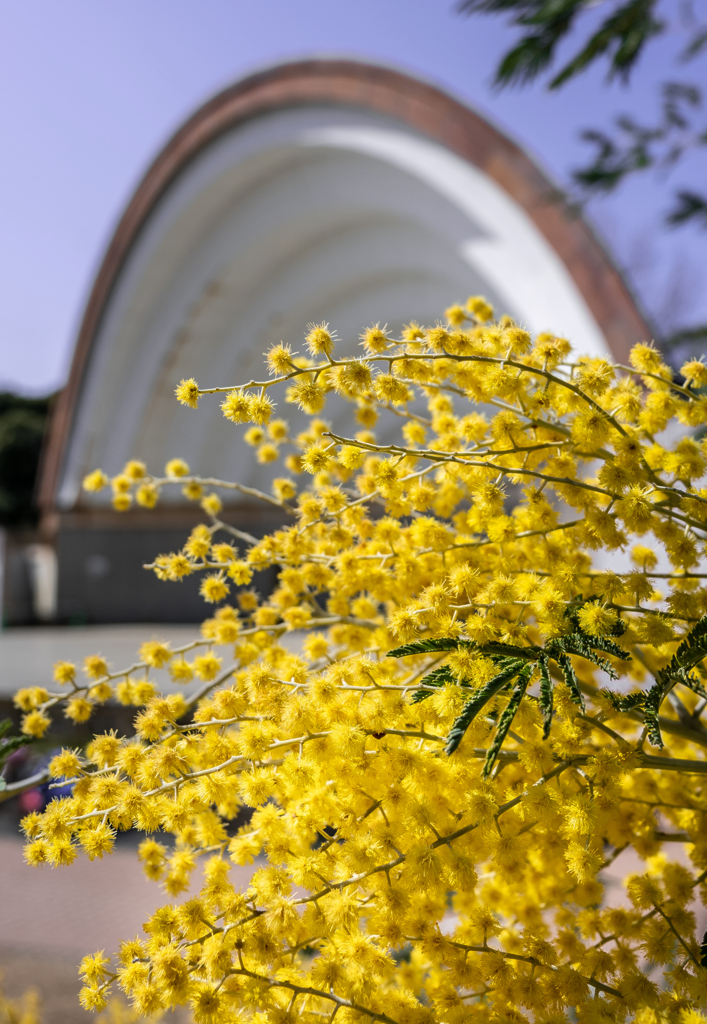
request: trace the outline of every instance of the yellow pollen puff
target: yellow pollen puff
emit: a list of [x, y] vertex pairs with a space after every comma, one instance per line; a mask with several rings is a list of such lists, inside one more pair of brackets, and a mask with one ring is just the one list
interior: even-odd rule
[[63, 685], [74, 683], [76, 678], [76, 667], [73, 663], [65, 661], [56, 661], [53, 666], [53, 677], [55, 681]]
[[693, 360], [687, 362], [681, 366], [680, 372], [688, 384], [694, 387], [699, 388], [707, 386], [707, 367], [702, 360]]
[[146, 483], [137, 488], [135, 495], [135, 499], [138, 504], [147, 508], [154, 508], [158, 501], [159, 497], [159, 491], [152, 483]]
[[416, 321], [412, 321], [403, 328], [402, 336], [405, 341], [413, 342], [424, 339], [425, 333], [422, 327]]
[[521, 355], [529, 352], [532, 347], [532, 337], [528, 331], [512, 323], [503, 328], [501, 335], [501, 343], [514, 355]]
[[21, 727], [23, 733], [35, 738], [42, 738], [51, 724], [51, 719], [43, 712], [39, 710], [34, 710], [23, 717]]
[[252, 581], [253, 569], [245, 561], [233, 561], [228, 568], [228, 576], [238, 585], [246, 585]]
[[360, 336], [361, 343], [366, 353], [373, 355], [385, 352], [389, 344], [389, 335], [386, 327], [382, 327], [377, 323], [364, 331]]
[[168, 461], [165, 466], [165, 476], [173, 478], [179, 478], [189, 475], [190, 469], [187, 463], [183, 459], [175, 458]]
[[182, 379], [175, 390], [175, 395], [180, 403], [193, 408], [197, 408], [199, 396], [199, 387], [196, 381], [192, 378], [188, 379]]
[[301, 409], [310, 414], [315, 414], [323, 409], [326, 401], [325, 393], [315, 380], [311, 380], [306, 378], [302, 378], [292, 387], [287, 400], [294, 402]]
[[232, 422], [237, 423], [245, 423], [250, 421], [250, 414], [249, 397], [247, 393], [239, 388], [230, 392], [221, 404], [221, 409], [224, 416]]
[[[89, 679], [98, 679], [109, 674], [108, 665], [105, 659], [100, 655], [90, 655], [85, 657], [84, 662], [84, 671]], [[56, 677], [56, 665], [55, 667], [55, 679]], [[75, 677], [75, 667], [74, 669], [74, 679]]]
[[84, 477], [82, 486], [85, 491], [92, 492], [98, 492], [108, 485], [109, 479], [102, 470], [96, 469]]
[[216, 678], [222, 664], [223, 659], [211, 653], [194, 657], [193, 665], [193, 669], [197, 676], [204, 681], [211, 681]]
[[452, 326], [457, 327], [461, 326], [468, 318], [466, 312], [462, 306], [457, 304], [451, 306], [446, 309], [444, 314], [447, 320]]
[[334, 346], [334, 339], [326, 323], [308, 325], [305, 341], [308, 350], [312, 356], [323, 355], [329, 356], [333, 352]]
[[632, 366], [643, 373], [658, 373], [661, 369], [663, 365], [662, 357], [659, 351], [651, 344], [646, 344], [642, 343], [634, 346], [631, 350], [629, 356], [629, 360]]
[[223, 508], [223, 503], [221, 499], [217, 494], [212, 492], [202, 498], [200, 504], [203, 510], [208, 514], [215, 517], [219, 515]]
[[64, 713], [66, 717], [77, 723], [81, 723], [86, 721], [90, 718], [93, 711], [93, 703], [85, 698], [81, 697], [74, 697], [68, 701]]
[[388, 401], [394, 404], [401, 404], [407, 402], [410, 396], [407, 385], [391, 374], [378, 374], [373, 381], [373, 385], [376, 396], [383, 401]]
[[146, 467], [144, 463], [138, 460], [129, 460], [123, 468], [123, 475], [134, 481], [140, 481], [146, 474]]
[[134, 479], [125, 474], [119, 474], [111, 479], [111, 485], [115, 495], [127, 493], [130, 489], [134, 481]]
[[285, 478], [275, 478], [272, 483], [272, 492], [276, 498], [282, 501], [288, 501], [292, 499], [296, 496], [297, 492], [296, 486], [292, 480]]
[[321, 444], [314, 444], [305, 451], [302, 457], [302, 468], [311, 474], [315, 474], [327, 468], [331, 460], [331, 455], [334, 453], [328, 450], [328, 446]]
[[269, 423], [267, 431], [269, 437], [274, 441], [281, 441], [287, 438], [289, 433], [289, 427], [287, 421], [280, 419], [276, 419]]
[[208, 575], [202, 581], [200, 588], [200, 593], [205, 600], [210, 603], [217, 603], [225, 598], [229, 592], [229, 585], [220, 573], [219, 575]]
[[112, 501], [112, 505], [115, 510], [119, 512], [125, 512], [132, 506], [132, 497], [129, 493], [123, 492], [118, 492], [113, 495]]
[[291, 348], [287, 345], [281, 343], [272, 347], [266, 355], [266, 360], [268, 367], [270, 373], [274, 375], [282, 375], [290, 373], [295, 368], [292, 359], [292, 353]]
[[266, 394], [250, 395], [248, 398], [248, 417], [250, 421], [260, 425], [265, 425], [269, 423], [274, 408], [274, 404]]
[[141, 660], [156, 668], [161, 668], [167, 664], [173, 656], [168, 646], [160, 641], [153, 640], [143, 643], [139, 650], [139, 656]]
[[472, 296], [467, 299], [466, 307], [476, 320], [483, 324], [493, 319], [494, 312], [493, 308], [484, 297], [478, 296]]
[[189, 481], [182, 489], [182, 494], [190, 500], [199, 500], [203, 494], [203, 487], [198, 481]]

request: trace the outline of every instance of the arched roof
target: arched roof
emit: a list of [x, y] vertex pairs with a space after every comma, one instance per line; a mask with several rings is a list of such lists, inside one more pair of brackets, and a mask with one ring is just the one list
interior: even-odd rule
[[40, 498], [45, 509], [73, 507], [83, 473], [97, 464], [114, 473], [130, 455], [156, 460], [182, 454], [205, 471], [244, 477], [246, 460], [214, 403], [196, 431], [189, 411], [177, 407], [171, 392], [179, 377], [195, 375], [202, 384], [241, 382], [265, 347], [278, 340], [297, 341], [307, 320], [329, 319], [345, 335], [371, 320], [434, 319], [448, 303], [478, 290], [534, 330], [549, 329], [569, 335], [579, 349], [625, 356], [630, 346], [651, 333], [617, 271], [583, 220], [568, 214], [549, 181], [522, 150], [472, 110], [431, 85], [386, 68], [347, 61], [313, 60], [275, 67], [238, 82], [206, 103], [173, 136], [148, 170], [122, 216], [94, 282], [79, 333], [70, 376], [56, 408], [43, 474]]

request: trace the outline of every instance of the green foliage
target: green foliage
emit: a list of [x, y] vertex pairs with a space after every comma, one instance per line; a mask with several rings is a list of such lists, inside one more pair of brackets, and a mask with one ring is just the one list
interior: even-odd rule
[[[455, 752], [473, 720], [492, 699], [512, 685], [510, 701], [498, 720], [494, 738], [489, 748], [484, 766], [484, 777], [490, 773], [517, 711], [535, 674], [540, 678], [540, 693], [537, 699], [543, 718], [545, 739], [549, 735], [553, 713], [553, 685], [550, 662], [554, 661], [558, 667], [558, 673], [568, 688], [571, 698], [584, 713], [585, 704], [570, 655], [580, 656], [588, 660], [614, 678], [616, 674], [610, 663], [598, 655], [597, 650], [622, 660], [630, 660], [630, 656], [611, 637], [591, 635], [581, 629], [577, 620], [578, 605], [567, 612], [567, 620], [574, 632], [549, 640], [543, 648], [533, 645], [522, 647], [501, 642], [482, 644], [463, 638], [431, 638], [405, 644], [389, 652], [390, 658], [467, 649], [490, 659], [499, 670], [487, 683], [472, 695], [453, 724], [446, 739], [445, 751], [449, 755]], [[421, 686], [470, 685], [453, 674], [450, 665], [444, 665], [427, 674], [421, 681]], [[652, 735], [659, 735], [656, 698], [643, 693], [635, 707], [640, 706]], [[694, 656], [703, 641], [707, 646], [707, 616], [704, 631], [688, 645], [688, 638], [676, 652], [675, 659], [683, 650], [681, 666]], [[417, 703], [431, 695], [428, 689], [417, 689], [412, 700]], [[617, 621], [613, 633], [620, 636], [626, 629], [625, 623]]]
[[[532, 675], [532, 669], [531, 665], [525, 665], [519, 674], [508, 704], [500, 716], [494, 737], [489, 747], [483, 769], [483, 775], [488, 776], [492, 770], [498, 754], [509, 731], [514, 718], [524, 696]], [[448, 749], [450, 744], [448, 740]]]
[[[587, 198], [595, 194], [610, 192], [632, 173], [651, 168], [669, 169], [690, 149], [707, 144], [707, 130], [692, 131], [690, 119], [702, 104], [702, 91], [694, 85], [677, 82], [666, 82], [662, 88], [662, 111], [655, 125], [641, 125], [628, 116], [617, 117], [613, 136], [601, 131], [593, 130], [583, 132], [582, 138], [595, 146], [595, 155], [586, 166], [574, 172], [573, 179]], [[667, 225], [678, 226], [692, 220], [707, 228], [707, 199], [695, 192], [683, 189], [677, 192], [673, 208], [666, 215]]]
[[[445, 665], [433, 671], [425, 676], [421, 681], [420, 685], [427, 687], [436, 687], [440, 688], [448, 684], [453, 684], [457, 682], [449, 667]], [[428, 698], [431, 694], [430, 690], [421, 688], [415, 691], [412, 698], [412, 703], [419, 703]]]
[[549, 669], [549, 661], [546, 655], [544, 654], [538, 658], [538, 668], [540, 676], [540, 684], [539, 705], [543, 718], [543, 739], [547, 739], [551, 728], [553, 713], [553, 687]]
[[[667, 215], [667, 222], [673, 226], [678, 226], [690, 221], [698, 221], [702, 227], [707, 227], [707, 198], [689, 190], [679, 190], [676, 195], [676, 202], [674, 207]], [[705, 132], [701, 144], [707, 144], [707, 132]]]
[[458, 650], [462, 645], [468, 647], [472, 646], [471, 641], [465, 641], [454, 638], [429, 638], [405, 644], [390, 651], [387, 656], [398, 658], [413, 655], [427, 653]]
[[[468, 701], [463, 710], [453, 724], [447, 737], [445, 749], [447, 754], [451, 755], [458, 747], [467, 730], [479, 712], [485, 707], [488, 702], [507, 686], [515, 677], [530, 671], [529, 667], [520, 660], [513, 660], [479, 690], [477, 694]], [[504, 731], [507, 733], [512, 717]], [[513, 715], [520, 703], [516, 702]]]
[[655, 747], [663, 748], [663, 743], [658, 712], [664, 699], [678, 682], [687, 686], [703, 698], [707, 699], [707, 689], [689, 672], [707, 656], [707, 616], [703, 616], [695, 625], [681, 643], [667, 666], [656, 673], [655, 682], [649, 689], [628, 695], [622, 695], [609, 691], [605, 692], [616, 709], [625, 712], [637, 710], [643, 714], [647, 730], [648, 739]]
[[681, 681], [685, 672], [699, 663], [707, 654], [707, 616], [703, 616], [691, 630], [679, 646], [669, 664], [660, 675], [666, 678], [676, 678]]
[[[529, 82], [551, 65], [559, 44], [575, 27], [581, 15], [596, 5], [595, 0], [461, 0], [459, 7], [462, 13], [511, 14], [512, 23], [522, 29], [523, 34], [519, 43], [502, 58], [496, 73], [497, 85], [504, 85]], [[648, 40], [663, 31], [665, 26], [653, 15], [657, 0], [629, 0], [614, 5], [614, 9], [582, 45], [579, 51], [550, 82], [550, 88], [557, 88], [601, 57], [607, 56], [609, 60], [609, 75], [627, 79]]]
[[49, 398], [33, 399], [25, 398], [9, 393], [0, 393], [0, 525], [11, 526], [30, 524], [36, 519], [36, 508], [34, 502], [35, 482], [44, 438], [45, 428], [50, 402]]
[[[10, 719], [5, 719], [0, 722], [0, 773], [1, 773], [10, 755], [19, 749], [33, 742], [33, 739], [24, 735], [12, 735], [13, 724]], [[4, 780], [0, 779], [0, 789], [4, 788]]]
[[[459, 9], [464, 14], [506, 15], [513, 26], [521, 30], [520, 40], [498, 60], [495, 78], [497, 86], [528, 85], [552, 67], [562, 42], [579, 39], [578, 49], [547, 82], [550, 89], [560, 88], [602, 58], [608, 62], [608, 78], [626, 82], [651, 40], [667, 31], [685, 30], [687, 17], [679, 24], [670, 23], [671, 7], [656, 0], [616, 0], [598, 26], [595, 20], [583, 17], [598, 6], [594, 0], [460, 0]], [[583, 132], [581, 137], [596, 148], [593, 157], [572, 175], [583, 199], [615, 190], [630, 174], [650, 168], [669, 168], [688, 150], [707, 144], [707, 130], [692, 127], [691, 118], [702, 104], [702, 91], [692, 83], [669, 81], [662, 86], [662, 110], [654, 125], [641, 125], [627, 115], [616, 119], [613, 133], [594, 129]], [[678, 189], [672, 209], [666, 214], [666, 223], [672, 227], [693, 222], [707, 229], [707, 197], [692, 189]], [[707, 51], [707, 30], [700, 24], [688, 28], [689, 38], [679, 60], [684, 63], [700, 56]], [[666, 17], [658, 17], [658, 8], [665, 9]]]

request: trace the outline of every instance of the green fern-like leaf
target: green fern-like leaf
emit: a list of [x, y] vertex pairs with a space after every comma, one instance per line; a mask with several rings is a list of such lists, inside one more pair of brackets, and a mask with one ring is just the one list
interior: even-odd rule
[[654, 746], [662, 748], [663, 744], [659, 721], [659, 709], [665, 694], [664, 687], [657, 683], [648, 690], [625, 695], [620, 694], [607, 690], [602, 691], [616, 709], [621, 712], [640, 711], [643, 716], [649, 740]]
[[661, 748], [664, 746], [659, 722], [659, 712], [660, 706], [665, 695], [664, 688], [657, 683], [645, 693], [645, 697], [642, 708], [649, 741], [654, 746]]
[[685, 673], [683, 678], [681, 680], [684, 684], [699, 696], [704, 699], [707, 699], [707, 690], [695, 676], [689, 673]]
[[486, 704], [526, 667], [525, 662], [518, 660], [514, 660], [499, 673], [486, 683], [482, 689], [469, 700], [453, 724], [447, 737], [445, 748], [447, 754], [451, 755], [458, 747], [462, 739], [473, 720]]
[[492, 641], [477, 647], [479, 653], [486, 656], [507, 658], [509, 657], [535, 661], [543, 649], [533, 645], [526, 647], [522, 647], [505, 643], [498, 641]]
[[533, 671], [532, 666], [526, 665], [520, 672], [509, 702], [500, 717], [494, 738], [488, 750], [482, 773], [482, 777], [488, 777], [493, 767], [499, 752], [511, 726], [514, 718], [525, 694]]
[[586, 709], [584, 700], [580, 690], [578, 681], [571, 660], [565, 652], [557, 654], [557, 661], [560, 667], [565, 683], [570, 691], [570, 697], [583, 713]]
[[34, 738], [23, 735], [10, 735], [14, 725], [10, 719], [5, 719], [0, 722], [0, 771], [2, 771], [7, 760], [14, 752], [23, 747], [35, 742]]
[[[452, 684], [457, 681], [453, 675], [449, 667], [445, 665], [427, 674], [420, 682], [420, 686], [442, 687], [447, 684]], [[419, 689], [414, 692], [412, 699], [412, 703], [418, 703], [428, 698], [431, 694], [429, 690]]]
[[608, 637], [600, 637], [587, 634], [582, 631], [578, 631], [571, 634], [551, 640], [546, 647], [551, 656], [557, 659], [558, 653], [574, 654], [585, 658], [607, 673], [612, 678], [617, 678], [617, 674], [609, 662], [597, 656], [596, 649], [612, 655], [623, 660], [631, 660], [631, 656]]
[[668, 678], [677, 675], [682, 671], [687, 671], [699, 663], [707, 654], [707, 616], [703, 616], [690, 631], [680, 644], [668, 665], [662, 671]]
[[644, 698], [643, 692], [638, 692], [626, 695], [617, 693], [608, 689], [604, 689], [601, 694], [609, 699], [616, 710], [622, 712], [628, 712], [636, 709], [642, 706]]
[[473, 648], [475, 646], [472, 641], [466, 641], [455, 638], [426, 638], [403, 645], [388, 652], [387, 657], [393, 657], [397, 658], [428, 653], [457, 650], [461, 647]]
[[543, 720], [543, 739], [547, 739], [551, 726], [553, 714], [553, 686], [549, 671], [549, 665], [547, 655], [542, 655], [538, 660], [538, 666], [540, 674], [540, 688], [539, 705]]

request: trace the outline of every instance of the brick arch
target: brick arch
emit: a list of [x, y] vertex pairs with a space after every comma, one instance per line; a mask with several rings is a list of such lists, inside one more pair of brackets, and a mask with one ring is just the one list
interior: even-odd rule
[[553, 184], [523, 151], [480, 115], [434, 86], [388, 68], [341, 60], [311, 60], [277, 66], [253, 75], [229, 87], [202, 106], [170, 139], [141, 180], [113, 235], [95, 279], [79, 331], [69, 379], [58, 400], [46, 452], [40, 487], [40, 502], [45, 510], [50, 511], [91, 348], [105, 309], [122, 268], [151, 212], [170, 186], [196, 156], [220, 136], [247, 121], [272, 111], [323, 103], [372, 111], [397, 119], [460, 156], [492, 179], [523, 209], [565, 265], [616, 358], [624, 361], [632, 344], [651, 336], [651, 331], [617, 269], [584, 221], [573, 215], [555, 193]]

